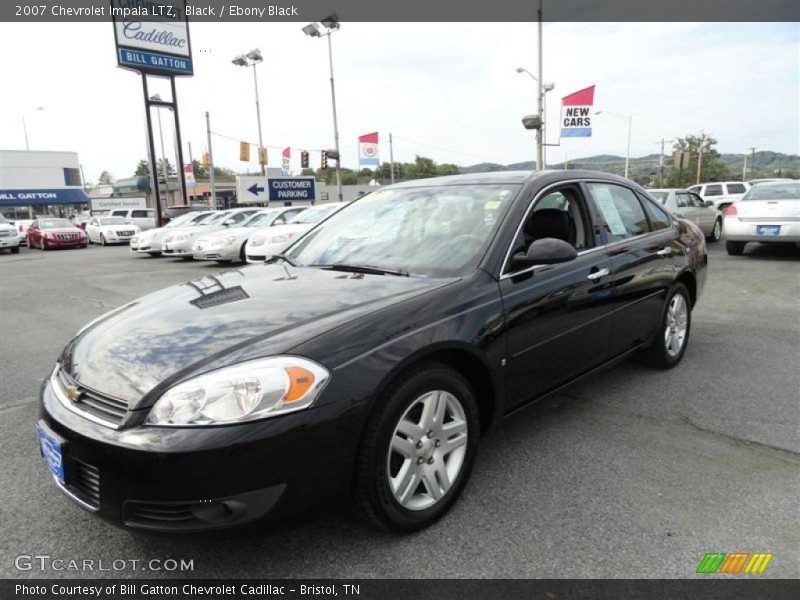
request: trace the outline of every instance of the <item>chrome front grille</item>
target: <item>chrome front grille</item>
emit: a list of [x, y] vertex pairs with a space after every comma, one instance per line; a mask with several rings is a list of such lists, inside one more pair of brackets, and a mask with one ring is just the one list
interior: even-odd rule
[[128, 409], [127, 402], [98, 392], [82, 386], [65, 372], [63, 368], [58, 367], [53, 382], [57, 388], [57, 392], [63, 404], [72, 410], [81, 413], [92, 420], [111, 427], [118, 427], [124, 419]]
[[0, 237], [10, 237], [14, 232], [11, 231], [6, 229], [0, 229]]
[[125, 230], [121, 231], [117, 231], [117, 235], [120, 236], [132, 236], [136, 233], [135, 232], [134, 230]]
[[79, 238], [79, 234], [77, 233], [60, 233], [56, 235], [58, 239], [64, 241], [75, 240]]

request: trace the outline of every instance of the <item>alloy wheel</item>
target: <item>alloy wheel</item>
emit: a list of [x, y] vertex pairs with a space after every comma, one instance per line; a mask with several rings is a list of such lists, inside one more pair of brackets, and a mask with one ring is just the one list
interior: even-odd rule
[[715, 222], [714, 227], [712, 231], [712, 238], [714, 241], [718, 241], [720, 239], [721, 235], [721, 223], [719, 219], [718, 218]]
[[413, 401], [401, 417], [394, 430], [387, 455], [387, 473], [390, 489], [396, 501], [405, 509], [418, 511], [429, 508], [441, 500], [452, 486], [462, 469], [467, 448], [468, 426], [464, 409], [460, 401], [452, 393], [442, 390], [433, 390], [422, 395]]
[[683, 347], [686, 337], [688, 318], [688, 307], [684, 297], [681, 293], [676, 293], [671, 300], [667, 313], [666, 324], [664, 335], [666, 350], [670, 357], [674, 357], [678, 355]]

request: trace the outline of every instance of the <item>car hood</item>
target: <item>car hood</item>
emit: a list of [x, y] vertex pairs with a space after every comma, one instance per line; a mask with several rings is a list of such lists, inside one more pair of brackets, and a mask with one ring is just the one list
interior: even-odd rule
[[83, 230], [77, 227], [67, 227], [63, 228], [51, 228], [40, 230], [44, 233], [54, 233], [58, 234], [63, 233], [74, 233], [79, 232], [83, 233]]
[[260, 228], [254, 227], [224, 227], [226, 228], [217, 229], [208, 234], [195, 234], [195, 236], [198, 240], [208, 240], [208, 241], [233, 235], [237, 237], [247, 236], [258, 231], [265, 229], [269, 229], [269, 227]]
[[137, 233], [141, 233], [139, 227], [134, 224], [123, 224], [121, 225], [104, 225], [97, 227], [102, 231], [109, 231], [113, 232], [120, 231], [129, 231], [133, 230]]
[[87, 387], [127, 401], [132, 408], [144, 408], [152, 405], [167, 388], [186, 378], [209, 370], [255, 358], [284, 353], [316, 336], [378, 310], [450, 283], [457, 280], [360, 274], [306, 267], [294, 268], [287, 265], [264, 264], [206, 277], [168, 288], [141, 298], [105, 315], [85, 328], [69, 343], [60, 361], [76, 380]]
[[314, 224], [288, 224], [282, 225], [274, 226], [258, 231], [258, 237], [263, 241], [267, 240], [271, 238], [283, 235], [304, 233], [314, 227]]
[[17, 232], [16, 228], [12, 225], [8, 224], [0, 224], [0, 230], [5, 230], [10, 231], [15, 233]]

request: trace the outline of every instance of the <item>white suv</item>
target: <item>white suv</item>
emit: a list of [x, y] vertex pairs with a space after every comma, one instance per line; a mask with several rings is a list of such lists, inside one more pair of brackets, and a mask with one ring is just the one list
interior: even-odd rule
[[731, 181], [729, 182], [711, 182], [692, 186], [687, 189], [698, 194], [704, 200], [710, 200], [718, 210], [722, 211], [729, 205], [741, 199], [751, 186], [748, 182]]

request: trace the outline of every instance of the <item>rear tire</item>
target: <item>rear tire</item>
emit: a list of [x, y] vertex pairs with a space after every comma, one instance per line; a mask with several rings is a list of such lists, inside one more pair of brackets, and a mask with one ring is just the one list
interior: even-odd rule
[[742, 255], [746, 244], [746, 242], [732, 241], [726, 241], [726, 250], [729, 255], [733, 256], [737, 256]]
[[667, 369], [676, 366], [682, 358], [688, 345], [691, 328], [691, 299], [687, 288], [683, 283], [677, 282], [673, 286], [667, 296], [660, 325], [651, 345], [640, 353], [640, 359], [647, 365], [658, 368]]
[[20, 251], [20, 247], [18, 246], [16, 247], [14, 247], [10, 248], [12, 254], [18, 254]]
[[717, 218], [711, 233], [707, 238], [707, 241], [714, 243], [718, 242], [721, 238], [722, 234], [722, 218]]
[[357, 456], [354, 486], [354, 500], [361, 514], [376, 526], [398, 532], [414, 531], [430, 525], [446, 513], [457, 500], [467, 482], [477, 453], [479, 432], [479, 412], [474, 392], [461, 374], [446, 365], [431, 363], [399, 376], [378, 399], [364, 429]]
[[106, 239], [102, 233], [101, 232], [100, 239], [100, 244], [103, 246], [109, 245], [108, 244], [106, 240]]

